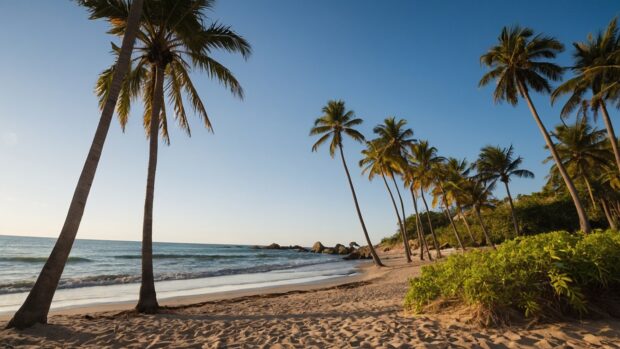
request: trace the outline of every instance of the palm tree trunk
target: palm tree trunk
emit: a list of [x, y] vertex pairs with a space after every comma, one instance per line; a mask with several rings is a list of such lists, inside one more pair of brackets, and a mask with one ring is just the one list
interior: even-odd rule
[[392, 202], [397, 217], [401, 232], [401, 234], [403, 241], [405, 251], [406, 259], [408, 263], [412, 262], [410, 252], [408, 248], [408, 242], [406, 238], [406, 234], [404, 228], [403, 230], [403, 225], [397, 205], [392, 192], [387, 182], [386, 178], [384, 174], [381, 174], [383, 180], [388, 192]]
[[156, 313], [159, 307], [157, 300], [154, 282], [152, 242], [153, 214], [154, 191], [158, 154], [158, 140], [160, 116], [163, 98], [164, 70], [158, 63], [154, 70], [154, 88], [151, 107], [149, 142], [149, 157], [143, 225], [142, 248], [142, 275], [139, 299], [136, 308], [137, 312], [151, 314]]
[[618, 148], [618, 141], [615, 135], [614, 129], [605, 104], [602, 100], [600, 103], [600, 107], [604, 122], [608, 133], [608, 137], [611, 144], [614, 155], [615, 156], [616, 164], [620, 172], [620, 151]]
[[474, 246], [478, 244], [473, 236], [470, 226], [467, 219], [461, 206], [457, 201], [456, 203], [459, 214], [462, 218], [466, 227], [466, 229], [471, 240]]
[[514, 206], [512, 197], [509, 188], [508, 182], [504, 181], [502, 181], [505, 185], [506, 190], [511, 210], [511, 214], [515, 231], [516, 236], [520, 236], [520, 231], [518, 223]]
[[420, 217], [417, 204], [417, 199], [414, 191], [411, 187], [410, 190], [412, 197], [416, 219], [417, 226], [419, 229], [419, 236], [420, 252], [421, 256], [420, 259], [423, 259], [424, 248], [426, 250], [428, 258], [432, 261], [432, 258], [426, 240], [424, 228], [422, 222], [420, 221]]
[[593, 210], [596, 210], [597, 208], [596, 202], [591, 185], [589, 180], [586, 175], [584, 170], [582, 169], [581, 168], [582, 175], [591, 201]]
[[611, 230], [617, 230], [617, 226], [616, 222], [614, 218], [611, 214], [606, 201], [603, 199], [601, 199], [600, 202], [607, 220], [608, 220], [609, 225]]
[[479, 208], [474, 208], [474, 211], [485, 236], [486, 241], [488, 245], [491, 245], [495, 250], [496, 248], [496, 247], [493, 243], [490, 238], [487, 230], [485, 226], [481, 217]]
[[425, 198], [424, 192], [422, 188], [420, 188], [420, 191], [423, 202], [426, 210], [429, 227], [433, 241], [436, 251], [436, 258], [440, 258], [442, 257], [438, 242], [435, 234], [430, 216], [430, 211], [427, 202]]
[[9, 322], [6, 328], [26, 328], [38, 323], [47, 323], [47, 317], [54, 295], [77, 233], [85, 208], [114, 112], [122, 82], [129, 69], [131, 57], [142, 11], [143, 0], [134, 0], [129, 13], [126, 30], [124, 35], [118, 60], [115, 66], [110, 90], [103, 108], [97, 129], [83, 168], [76, 186], [63, 227], [52, 251], [41, 271], [34, 285], [25, 301]]
[[463, 244], [459, 233], [454, 222], [450, 213], [449, 208], [447, 203], [446, 194], [441, 184], [439, 184], [439, 187], [442, 193], [442, 199], [445, 210], [445, 213], [448, 218], [459, 245], [462, 250], [465, 251], [466, 249]]
[[339, 145], [339, 149], [343, 166], [345, 170], [352, 194], [356, 209], [358, 217], [360, 221], [364, 234], [365, 238], [370, 250], [374, 263], [378, 267], [382, 267], [384, 266], [376, 252], [372, 243], [369, 237], [358, 202], [356, 194], [345, 159], [342, 147], [343, 146]]
[[407, 240], [406, 248], [409, 250], [409, 254], [411, 255], [411, 250], [409, 244], [409, 239], [407, 231], [406, 222], [407, 217], [406, 217], [405, 213], [403, 200], [397, 183], [395, 179], [394, 173], [390, 169], [390, 174], [394, 184], [401, 205], [402, 219], [402, 228], [404, 232], [404, 236]]
[[550, 151], [558, 169], [565, 183], [574, 203], [579, 219], [580, 228], [585, 234], [589, 234], [591, 231], [591, 227], [585, 210], [580, 200], [576, 189], [572, 181], [568, 175], [561, 161], [553, 143], [533, 104], [527, 91], [521, 82], [518, 82], [519, 91], [525, 99], [539, 129], [545, 140], [546, 144]]

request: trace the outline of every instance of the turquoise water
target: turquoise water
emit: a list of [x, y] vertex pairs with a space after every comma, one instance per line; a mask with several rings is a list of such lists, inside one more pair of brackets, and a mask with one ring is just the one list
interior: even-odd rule
[[[159, 298], [164, 298], [288, 284], [301, 283], [354, 274], [357, 263], [344, 261], [338, 256], [298, 252], [290, 250], [273, 250], [257, 249], [252, 246], [203, 244], [153, 243], [155, 280]], [[67, 307], [79, 305], [137, 300], [140, 278], [140, 242], [124, 241], [76, 240], [51, 308]], [[17, 309], [33, 284], [53, 246], [55, 239], [30, 237], [0, 236], [0, 313], [13, 311]]]

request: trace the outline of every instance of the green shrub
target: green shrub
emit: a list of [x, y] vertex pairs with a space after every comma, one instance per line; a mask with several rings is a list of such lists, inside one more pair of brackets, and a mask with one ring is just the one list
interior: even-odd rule
[[513, 309], [527, 317], [538, 316], [542, 317], [560, 314], [582, 314], [588, 311], [590, 302], [600, 295], [620, 290], [620, 235], [612, 230], [588, 235], [555, 232], [519, 238], [504, 243], [495, 250], [477, 250], [448, 257], [444, 262], [424, 267], [421, 276], [410, 280], [410, 287], [405, 298], [405, 309], [421, 313], [431, 302], [455, 300], [465, 305], [481, 307], [495, 319], [501, 319]]

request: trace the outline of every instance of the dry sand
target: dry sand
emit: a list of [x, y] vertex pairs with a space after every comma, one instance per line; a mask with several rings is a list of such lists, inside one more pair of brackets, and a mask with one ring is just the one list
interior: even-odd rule
[[[163, 303], [175, 305], [186, 303], [191, 305], [166, 309], [163, 313], [152, 316], [137, 315], [127, 311], [118, 311], [128, 305], [109, 306], [54, 312], [49, 319], [49, 325], [39, 325], [24, 331], [0, 330], [0, 348], [24, 347], [153, 348], [336, 348], [362, 347], [367, 348], [408, 348], [413, 347], [442, 348], [582, 348], [590, 347], [620, 348], [620, 321], [614, 320], [572, 322], [537, 326], [528, 329], [521, 327], [484, 329], [467, 324], [456, 316], [419, 315], [415, 316], [403, 314], [402, 303], [408, 279], [420, 272], [420, 261], [407, 266], [394, 252], [382, 255], [389, 267], [378, 270], [366, 265], [364, 274], [354, 279], [332, 281], [328, 284], [302, 286], [251, 291], [258, 294], [232, 294], [178, 299]], [[0, 319], [0, 326], [5, 326], [7, 318]], [[198, 303], [209, 298], [216, 300]]]

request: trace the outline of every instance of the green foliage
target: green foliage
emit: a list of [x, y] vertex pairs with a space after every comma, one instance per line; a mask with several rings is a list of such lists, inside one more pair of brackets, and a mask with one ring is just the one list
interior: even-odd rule
[[477, 250], [464, 254], [451, 255], [445, 262], [423, 267], [421, 276], [410, 280], [410, 287], [405, 298], [405, 309], [421, 313], [429, 303], [440, 300], [457, 300], [466, 305], [480, 306], [495, 318], [501, 318], [507, 314], [506, 309], [516, 310], [527, 317], [537, 316], [542, 317], [557, 314], [582, 314], [587, 312], [589, 304], [603, 293], [612, 294], [620, 289], [620, 233], [613, 231], [598, 232], [588, 235], [576, 234], [561, 231], [514, 239], [499, 246], [497, 250]]

